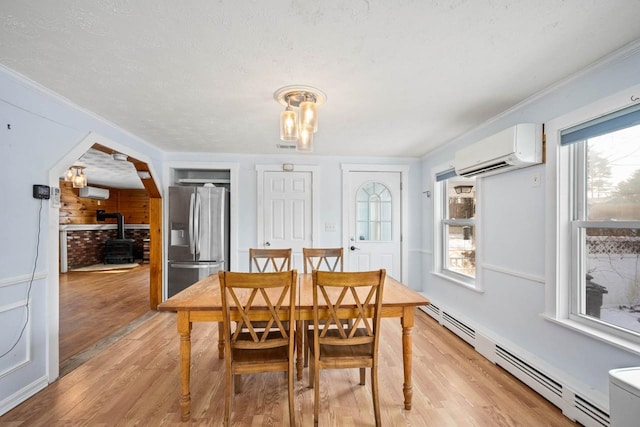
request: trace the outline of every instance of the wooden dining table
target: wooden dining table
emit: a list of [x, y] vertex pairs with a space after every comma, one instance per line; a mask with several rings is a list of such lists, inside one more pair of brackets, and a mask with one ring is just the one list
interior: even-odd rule
[[[218, 322], [221, 329], [223, 317], [219, 280], [216, 273], [197, 282], [159, 305], [158, 311], [177, 311], [177, 327], [180, 343], [181, 394], [180, 398], [181, 416], [183, 421], [190, 420], [190, 403], [191, 331], [193, 322]], [[411, 334], [414, 323], [414, 312], [416, 307], [430, 304], [427, 298], [387, 275], [384, 286], [381, 317], [400, 318], [402, 330], [402, 347], [404, 374], [403, 390], [405, 410], [410, 410], [412, 405], [412, 339]], [[311, 274], [298, 274], [299, 286], [299, 306], [295, 309], [297, 330], [301, 331], [303, 320], [313, 320], [313, 294]], [[302, 379], [303, 370], [302, 349], [302, 334], [296, 334], [296, 373], [298, 381]], [[224, 358], [224, 346], [223, 335], [219, 334], [218, 350], [219, 358]]]

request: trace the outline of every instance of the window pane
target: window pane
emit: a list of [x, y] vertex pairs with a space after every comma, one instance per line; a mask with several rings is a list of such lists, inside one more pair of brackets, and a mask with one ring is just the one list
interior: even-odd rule
[[475, 213], [476, 180], [472, 178], [454, 176], [438, 181], [441, 200], [442, 210], [440, 214], [442, 240], [440, 244], [439, 252], [441, 257], [439, 268], [441, 272], [465, 276], [464, 281], [475, 279], [475, 228], [473, 224]]
[[590, 139], [586, 142], [587, 146], [587, 182], [586, 195], [588, 220], [640, 220], [640, 125], [632, 127]]
[[381, 203], [381, 220], [384, 221], [391, 221], [392, 213], [392, 204], [389, 202], [385, 202]]
[[469, 276], [475, 277], [475, 227], [469, 226], [445, 225], [446, 229], [445, 231], [447, 250], [446, 264], [445, 268], [452, 271]]
[[358, 240], [369, 240], [369, 234], [368, 229], [369, 225], [368, 221], [358, 221], [357, 225], [358, 233]]
[[377, 195], [372, 195], [371, 197], [370, 195], [369, 208], [369, 219], [372, 221], [379, 221], [380, 219], [380, 201]]
[[368, 221], [369, 219], [369, 207], [368, 202], [359, 202], [361, 201], [357, 202], [357, 217], [358, 221]]
[[446, 181], [448, 204], [448, 212], [447, 219], [469, 219], [475, 217], [475, 179], [451, 179]]
[[390, 191], [384, 184], [376, 182], [372, 182], [363, 185], [358, 191], [356, 197], [358, 238], [359, 240], [382, 241], [388, 241], [392, 240], [391, 232], [392, 200]]
[[602, 228], [588, 228], [584, 234], [584, 245], [586, 253], [586, 273], [581, 283], [580, 296], [581, 294], [580, 314], [585, 315], [640, 334], [640, 229]]
[[381, 200], [387, 202], [391, 202], [391, 194], [389, 190], [388, 190], [385, 186], [379, 194]]
[[449, 219], [469, 219], [474, 217], [475, 213], [475, 200], [471, 197], [451, 197], [449, 200]]

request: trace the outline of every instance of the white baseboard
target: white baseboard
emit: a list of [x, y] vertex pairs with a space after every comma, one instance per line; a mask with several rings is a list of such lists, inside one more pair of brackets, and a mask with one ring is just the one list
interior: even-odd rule
[[48, 386], [48, 381], [46, 377], [42, 377], [29, 384], [10, 396], [7, 397], [0, 402], [0, 416], [6, 413]]

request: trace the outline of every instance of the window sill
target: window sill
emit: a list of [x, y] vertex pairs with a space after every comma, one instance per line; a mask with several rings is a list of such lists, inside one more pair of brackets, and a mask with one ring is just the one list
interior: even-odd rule
[[432, 274], [443, 279], [465, 288], [472, 291], [479, 293], [484, 293], [483, 289], [480, 289], [474, 284], [463, 281], [443, 273], [438, 272], [434, 271]]
[[545, 313], [540, 314], [544, 319], [562, 326], [597, 340], [640, 356], [640, 345], [620, 337], [569, 319], [562, 319], [554, 317]]

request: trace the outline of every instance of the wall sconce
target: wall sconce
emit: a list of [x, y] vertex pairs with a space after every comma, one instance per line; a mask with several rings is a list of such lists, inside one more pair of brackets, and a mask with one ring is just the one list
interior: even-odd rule
[[474, 186], [472, 185], [456, 185], [458, 186], [454, 186], [454, 191], [455, 189], [456, 194], [467, 194], [472, 192]]

